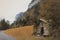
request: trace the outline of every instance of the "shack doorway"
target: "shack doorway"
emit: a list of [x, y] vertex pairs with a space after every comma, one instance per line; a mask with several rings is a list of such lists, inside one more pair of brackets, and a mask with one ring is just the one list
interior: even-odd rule
[[44, 27], [41, 27], [41, 37], [44, 33]]

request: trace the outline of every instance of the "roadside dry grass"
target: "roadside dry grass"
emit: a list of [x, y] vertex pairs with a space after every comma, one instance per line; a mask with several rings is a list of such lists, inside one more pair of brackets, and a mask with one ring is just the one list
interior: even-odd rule
[[25, 26], [27, 27], [23, 27], [11, 29], [10, 29], [3, 32], [11, 36], [16, 38], [16, 40], [50, 40], [48, 38], [44, 38], [40, 37], [42, 38], [38, 37], [32, 35], [33, 31], [33, 26]]

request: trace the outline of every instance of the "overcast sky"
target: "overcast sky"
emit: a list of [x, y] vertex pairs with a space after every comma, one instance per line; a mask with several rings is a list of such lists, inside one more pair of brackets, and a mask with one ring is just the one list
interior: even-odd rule
[[30, 0], [0, 0], [0, 21], [2, 18], [6, 18], [5, 19], [10, 21], [11, 24], [15, 19], [15, 17], [17, 13], [26, 11], [28, 7], [28, 4], [32, 1]]

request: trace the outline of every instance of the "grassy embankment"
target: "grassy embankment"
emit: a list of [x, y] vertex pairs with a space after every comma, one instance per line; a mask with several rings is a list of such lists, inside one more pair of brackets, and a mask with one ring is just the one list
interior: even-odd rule
[[5, 33], [15, 38], [17, 39], [15, 40], [50, 40], [47, 38], [43, 38], [37, 37], [32, 35], [33, 31], [33, 26], [25, 26], [27, 27], [23, 27], [11, 29], [4, 31], [4, 33]]

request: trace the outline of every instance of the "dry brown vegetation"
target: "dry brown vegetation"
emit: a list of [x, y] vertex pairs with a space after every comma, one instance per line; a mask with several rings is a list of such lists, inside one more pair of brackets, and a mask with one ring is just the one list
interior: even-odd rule
[[33, 31], [33, 26], [25, 26], [27, 27], [23, 27], [11, 29], [5, 31], [3, 32], [15, 38], [17, 39], [15, 40], [49, 40], [49, 38], [46, 39], [46, 38], [41, 39], [43, 38], [41, 37], [42, 38], [38, 37], [32, 35]]
[[4, 31], [5, 33], [14, 37], [18, 40], [28, 40], [29, 39], [30, 40], [31, 35], [32, 37], [33, 27], [31, 26], [26, 26], [28, 27], [23, 27], [19, 28], [11, 29]]

